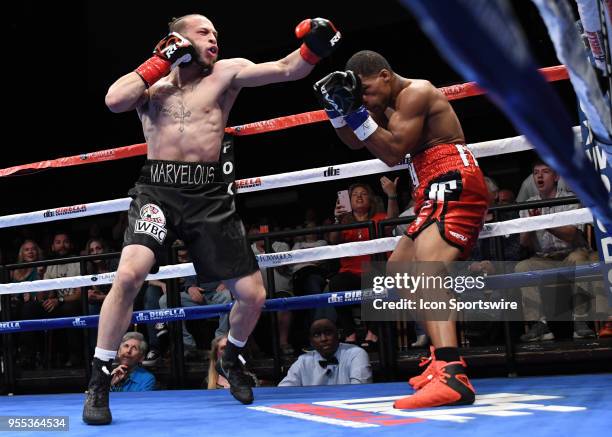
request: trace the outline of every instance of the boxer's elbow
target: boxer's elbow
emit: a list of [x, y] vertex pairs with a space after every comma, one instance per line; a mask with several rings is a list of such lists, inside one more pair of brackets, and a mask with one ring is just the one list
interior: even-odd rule
[[400, 153], [387, 153], [383, 155], [378, 158], [385, 163], [388, 167], [393, 167], [399, 164], [405, 156]]
[[120, 113], [126, 111], [127, 106], [125, 99], [117, 93], [110, 90], [105, 97], [105, 103], [109, 110], [114, 113]]

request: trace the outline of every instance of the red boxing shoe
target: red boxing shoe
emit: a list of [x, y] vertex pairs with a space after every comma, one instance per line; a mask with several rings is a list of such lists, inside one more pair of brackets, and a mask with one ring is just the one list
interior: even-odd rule
[[429, 365], [432, 369], [433, 375], [429, 382], [421, 390], [410, 396], [395, 401], [394, 408], [399, 409], [408, 409], [427, 408], [441, 406], [468, 405], [473, 404], [475, 397], [475, 391], [468, 378], [465, 372], [465, 367], [461, 361], [447, 362], [435, 360]]
[[419, 375], [410, 378], [408, 382], [414, 390], [419, 390], [429, 382], [433, 376], [434, 372], [434, 368], [433, 364], [435, 361], [435, 354], [434, 356], [435, 347], [430, 345], [430, 356], [426, 358], [427, 357], [421, 357], [421, 361], [419, 367], [427, 366], [425, 370]]
[[[427, 366], [423, 373], [414, 377], [410, 378], [408, 382], [416, 392], [421, 389], [431, 381], [435, 373], [435, 366], [432, 364], [436, 361], [435, 354], [435, 347], [430, 345], [430, 356], [426, 358], [422, 356], [419, 367]], [[461, 356], [459, 362], [460, 362], [463, 367], [467, 367], [465, 362]]]

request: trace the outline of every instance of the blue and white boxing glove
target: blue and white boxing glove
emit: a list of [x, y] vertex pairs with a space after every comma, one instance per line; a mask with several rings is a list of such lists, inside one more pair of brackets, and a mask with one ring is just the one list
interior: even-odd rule
[[338, 71], [331, 73], [315, 83], [314, 88], [316, 94], [325, 109], [330, 120], [336, 128], [349, 125], [359, 140], [364, 141], [379, 127], [371, 117], [362, 102], [361, 93], [361, 83], [358, 76], [351, 70], [344, 72]]

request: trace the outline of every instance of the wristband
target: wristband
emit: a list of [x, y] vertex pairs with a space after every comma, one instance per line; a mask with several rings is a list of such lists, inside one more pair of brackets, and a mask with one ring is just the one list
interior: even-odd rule
[[135, 71], [142, 79], [148, 88], [171, 71], [171, 62], [158, 56], [153, 56], [141, 64]]
[[378, 127], [377, 123], [373, 120], [364, 106], [361, 106], [357, 111], [350, 113], [344, 117], [347, 123], [360, 141], [364, 141], [375, 132]]
[[328, 110], [326, 109], [325, 111], [333, 127], [337, 129], [341, 128], [347, 125], [347, 122], [345, 121], [343, 116], [338, 112], [334, 110]]
[[300, 48], [300, 54], [303, 59], [308, 63], [312, 65], [313, 65], [317, 64], [320, 60], [322, 58], [318, 56], [313, 52], [310, 49], [305, 43], [303, 43]]

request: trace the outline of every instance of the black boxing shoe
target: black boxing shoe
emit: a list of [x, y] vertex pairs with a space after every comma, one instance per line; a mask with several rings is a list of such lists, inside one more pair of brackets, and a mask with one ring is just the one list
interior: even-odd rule
[[92, 363], [92, 375], [88, 387], [87, 397], [84, 406], [82, 417], [83, 422], [90, 425], [103, 425], [110, 424], [112, 420], [112, 416], [109, 406], [109, 396], [111, 381], [112, 360], [105, 362], [95, 357]]
[[251, 404], [254, 399], [252, 388], [253, 384], [253, 379], [245, 370], [244, 365], [245, 361], [240, 354], [240, 348], [228, 341], [223, 354], [219, 361], [217, 366], [219, 373], [226, 378], [230, 385], [230, 391], [234, 398], [243, 404]]

